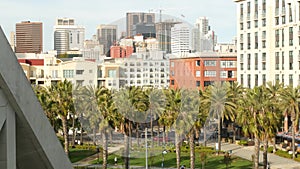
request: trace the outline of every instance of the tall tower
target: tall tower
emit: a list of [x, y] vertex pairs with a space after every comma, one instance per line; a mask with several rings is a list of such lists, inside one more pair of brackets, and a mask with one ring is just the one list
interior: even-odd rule
[[258, 0], [234, 0], [237, 4], [237, 56], [238, 82], [244, 86], [250, 88], [264, 84], [269, 81], [273, 83], [278, 81], [287, 85], [297, 86], [300, 82], [300, 73], [299, 69], [300, 63], [299, 52], [299, 36], [300, 18], [299, 14], [300, 8], [300, 2], [296, 0]]
[[113, 46], [117, 39], [117, 25], [104, 25], [102, 24], [97, 27], [97, 38], [99, 41], [102, 46], [103, 44], [103, 50], [104, 54], [107, 54], [109, 51], [111, 46]]
[[[155, 35], [155, 18], [155, 14], [153, 13], [134, 12], [133, 12], [129, 13], [127, 13], [126, 16], [127, 36], [134, 36], [136, 33], [140, 33], [144, 35], [146, 33], [152, 34]], [[154, 32], [148, 32], [150, 31], [154, 31]], [[150, 34], [149, 36], [151, 36]]]
[[75, 20], [71, 18], [58, 18], [54, 27], [54, 49], [58, 51], [56, 53], [61, 54], [65, 53], [70, 50], [78, 50], [83, 49], [85, 37], [85, 28], [82, 26], [75, 25]]
[[190, 49], [190, 43], [189, 39], [190, 35], [190, 29], [188, 25], [186, 24], [182, 23], [180, 24], [175, 24], [174, 27], [171, 28], [171, 47], [172, 53], [182, 55], [189, 53]]
[[166, 51], [166, 53], [171, 53], [171, 28], [176, 24], [180, 23], [181, 22], [176, 22], [172, 20], [166, 20], [168, 21], [160, 22], [156, 23], [156, 38], [159, 42], [159, 49], [163, 51]]
[[22, 23], [17, 23], [16, 26], [16, 53], [41, 53], [43, 50], [43, 27], [41, 22], [35, 22], [25, 21], [20, 22]]

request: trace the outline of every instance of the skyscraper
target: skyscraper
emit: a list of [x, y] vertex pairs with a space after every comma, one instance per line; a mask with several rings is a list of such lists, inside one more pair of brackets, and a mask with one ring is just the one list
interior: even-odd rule
[[174, 27], [171, 28], [171, 49], [173, 54], [185, 55], [185, 54], [189, 53], [190, 49], [190, 43], [189, 39], [190, 33], [190, 29], [188, 25], [183, 23], [179, 24], [175, 24]]
[[58, 51], [56, 52], [59, 54], [63, 54], [70, 50], [78, 50], [83, 49], [85, 37], [85, 28], [82, 26], [75, 25], [75, 23], [74, 19], [70, 18], [58, 18], [54, 27], [54, 49]]
[[176, 22], [172, 20], [166, 20], [168, 21], [160, 22], [156, 23], [156, 38], [159, 42], [159, 49], [163, 51], [166, 51], [166, 53], [171, 53], [171, 28], [176, 24], [180, 23], [181, 22]]
[[106, 25], [102, 24], [97, 27], [97, 37], [100, 43], [101, 44], [102, 44], [104, 48], [103, 50], [104, 54], [107, 54], [109, 51], [111, 46], [113, 46], [117, 39], [117, 25]]
[[17, 23], [16, 26], [16, 53], [41, 53], [43, 49], [43, 30], [42, 23], [40, 22], [36, 22], [24, 21], [20, 22], [22, 23]]
[[[144, 37], [155, 37], [155, 15], [154, 13], [133, 12], [132, 12], [126, 14], [127, 32], [127, 36], [133, 36], [138, 33], [144, 35]], [[154, 32], [152, 32], [153, 30]]]
[[276, 0], [272, 1], [268, 0], [234, 0], [237, 4], [237, 47], [238, 51], [237, 55], [238, 67], [238, 82], [244, 86], [251, 88], [270, 82], [274, 83], [278, 81], [286, 85], [291, 85], [296, 86], [300, 84], [300, 73], [299, 69], [300, 65], [299, 35], [300, 19], [299, 13], [300, 9], [299, 1], [295, 0]]

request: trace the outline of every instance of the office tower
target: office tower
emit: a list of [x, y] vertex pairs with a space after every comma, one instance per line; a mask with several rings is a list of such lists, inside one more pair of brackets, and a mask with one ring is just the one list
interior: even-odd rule
[[190, 49], [190, 40], [189, 42], [190, 29], [188, 25], [186, 24], [182, 23], [180, 24], [175, 24], [174, 27], [171, 28], [171, 49], [173, 54], [185, 55], [185, 54], [189, 53]]
[[168, 21], [160, 22], [156, 23], [156, 38], [159, 42], [159, 49], [166, 52], [167, 53], [171, 53], [171, 28], [176, 24], [180, 23], [181, 22], [176, 22], [172, 20], [166, 20]]
[[209, 22], [208, 18], [204, 17], [199, 17], [196, 21], [194, 28], [192, 30], [192, 51], [197, 52], [209, 51], [213, 51], [216, 43], [216, 37], [214, 31], [210, 30]]
[[127, 13], [126, 15], [127, 37], [136, 35], [137, 34], [142, 34], [145, 38], [150, 37], [155, 37], [155, 14], [153, 13], [134, 12], [133, 12], [131, 13]]
[[16, 26], [16, 53], [41, 53], [43, 49], [43, 27], [41, 22], [36, 22], [24, 21], [20, 23], [17, 23]]
[[109, 53], [110, 47], [114, 45], [115, 42], [116, 44], [117, 36], [117, 25], [106, 25], [102, 24], [97, 27], [97, 37], [100, 43], [101, 44], [102, 44], [104, 48], [103, 50], [104, 54], [105, 54]]
[[238, 67], [238, 82], [246, 87], [253, 88], [254, 86], [258, 86], [270, 81], [273, 83], [277, 81], [284, 83], [286, 85], [291, 85], [295, 86], [299, 85], [300, 79], [300, 73], [299, 68], [300, 64], [299, 55], [299, 28], [300, 24], [299, 7], [299, 1], [295, 0], [276, 0], [272, 1], [268, 0], [234, 0], [237, 4], [237, 47], [238, 51], [237, 55]]
[[70, 50], [78, 50], [82, 49], [84, 45], [85, 35], [85, 28], [82, 26], [75, 25], [75, 20], [71, 18], [58, 18], [54, 27], [54, 49], [57, 50], [58, 55], [63, 54]]

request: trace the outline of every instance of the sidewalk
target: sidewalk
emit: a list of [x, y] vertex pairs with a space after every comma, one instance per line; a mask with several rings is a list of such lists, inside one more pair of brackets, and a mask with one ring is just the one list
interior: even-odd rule
[[[300, 169], [300, 162], [293, 161], [292, 159], [289, 159], [281, 157], [271, 153], [268, 153], [268, 158], [271, 168], [272, 169]], [[232, 150], [232, 154], [248, 160], [252, 161], [252, 157], [251, 157], [254, 152], [254, 146], [244, 146], [244, 147], [239, 145], [226, 143], [222, 143], [222, 150], [226, 151], [231, 150]], [[263, 155], [261, 150], [260, 152], [259, 161], [262, 162], [263, 160]], [[214, 142], [213, 144], [208, 144], [208, 146], [213, 147], [215, 146]]]

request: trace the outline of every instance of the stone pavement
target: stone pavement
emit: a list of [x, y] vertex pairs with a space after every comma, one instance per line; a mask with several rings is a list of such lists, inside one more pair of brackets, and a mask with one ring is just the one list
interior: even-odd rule
[[[292, 159], [289, 159], [281, 157], [271, 153], [268, 154], [268, 158], [270, 165], [271, 169], [300, 169], [300, 162], [293, 161]], [[254, 146], [242, 146], [234, 144], [224, 143], [222, 143], [222, 150], [227, 151], [232, 150], [232, 154], [248, 160], [252, 161], [252, 155], [254, 152]], [[263, 160], [263, 155], [261, 150], [259, 158], [260, 157], [259, 161], [262, 162]], [[212, 143], [211, 144], [207, 145], [212, 147], [216, 144]]]

